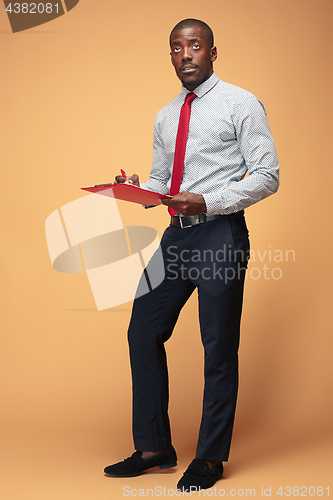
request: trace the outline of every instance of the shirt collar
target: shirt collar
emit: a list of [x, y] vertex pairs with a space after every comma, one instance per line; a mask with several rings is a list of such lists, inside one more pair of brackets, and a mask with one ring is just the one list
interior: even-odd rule
[[[197, 97], [201, 97], [207, 93], [209, 91], [218, 83], [219, 79], [215, 72], [213, 72], [213, 74], [193, 91], [196, 95]], [[185, 98], [187, 94], [191, 92], [187, 88], [182, 85], [182, 93], [184, 97]]]

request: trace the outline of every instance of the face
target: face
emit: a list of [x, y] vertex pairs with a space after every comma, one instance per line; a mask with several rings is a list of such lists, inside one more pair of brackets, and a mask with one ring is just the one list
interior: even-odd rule
[[212, 62], [217, 59], [217, 52], [216, 47], [209, 47], [204, 37], [203, 27], [198, 26], [174, 31], [171, 37], [171, 61], [175, 69], [177, 75], [187, 89], [192, 91], [211, 76], [213, 72]]

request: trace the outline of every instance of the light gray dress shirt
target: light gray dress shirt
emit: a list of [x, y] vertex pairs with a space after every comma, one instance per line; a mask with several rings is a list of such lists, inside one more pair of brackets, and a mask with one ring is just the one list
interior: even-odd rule
[[[208, 215], [221, 214], [225, 215], [242, 210], [277, 191], [279, 184], [279, 165], [273, 139], [267, 120], [264, 106], [253, 94], [236, 86], [222, 81], [214, 74], [194, 90], [197, 97], [192, 101], [188, 137], [180, 192], [187, 191], [204, 195]], [[176, 138], [181, 107], [189, 90], [182, 86], [182, 92], [177, 96], [157, 114], [154, 126], [153, 162], [150, 178], [140, 187], [165, 194], [169, 193], [172, 173]]]

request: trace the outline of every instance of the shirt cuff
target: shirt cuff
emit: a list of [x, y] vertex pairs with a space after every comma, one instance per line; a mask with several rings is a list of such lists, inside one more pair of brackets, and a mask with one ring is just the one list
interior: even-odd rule
[[214, 215], [223, 214], [222, 204], [221, 201], [220, 197], [213, 193], [204, 193], [203, 196], [205, 201], [206, 207], [206, 213], [209, 217], [209, 215]]

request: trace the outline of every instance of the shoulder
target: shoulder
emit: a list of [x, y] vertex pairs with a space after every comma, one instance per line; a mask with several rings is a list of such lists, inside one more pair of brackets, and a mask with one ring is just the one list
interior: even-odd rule
[[158, 112], [155, 118], [155, 126], [158, 126], [157, 127], [161, 124], [167, 119], [173, 119], [174, 116], [177, 120], [179, 117], [180, 109], [184, 101], [184, 97], [182, 93], [180, 93], [171, 101]]
[[176, 108], [178, 109], [182, 105], [184, 101], [184, 97], [182, 93], [180, 93], [160, 110], [157, 115], [156, 117], [163, 116], [171, 111]]
[[219, 80], [217, 84], [213, 89], [215, 96], [221, 100], [236, 112], [246, 112], [246, 110], [250, 111], [252, 109], [260, 108], [266, 113], [264, 105], [254, 94], [249, 91], [235, 85]]

